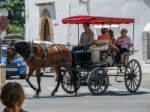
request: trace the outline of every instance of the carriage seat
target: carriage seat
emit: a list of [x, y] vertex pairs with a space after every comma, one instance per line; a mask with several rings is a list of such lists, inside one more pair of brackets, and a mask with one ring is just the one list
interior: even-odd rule
[[122, 54], [121, 56], [121, 60], [126, 66], [129, 60], [129, 54], [130, 53], [126, 52]]
[[109, 47], [109, 40], [95, 40], [94, 39], [93, 44], [91, 47], [92, 50], [104, 51], [108, 51]]

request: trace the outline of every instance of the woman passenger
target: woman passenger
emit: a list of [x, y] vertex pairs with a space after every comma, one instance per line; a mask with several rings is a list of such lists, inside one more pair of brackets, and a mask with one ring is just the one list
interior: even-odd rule
[[109, 49], [108, 53], [111, 54], [113, 54], [111, 53], [115, 50], [119, 51], [119, 50], [116, 45], [116, 38], [115, 40], [113, 30], [109, 30], [108, 33], [110, 41], [109, 44]]
[[109, 40], [108, 31], [108, 29], [106, 28], [102, 28], [101, 31], [101, 35], [98, 36], [98, 40]]

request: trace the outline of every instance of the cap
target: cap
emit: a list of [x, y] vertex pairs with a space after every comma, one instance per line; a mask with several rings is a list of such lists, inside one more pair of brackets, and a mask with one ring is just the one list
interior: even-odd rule
[[128, 30], [124, 28], [120, 31], [126, 33], [128, 32]]

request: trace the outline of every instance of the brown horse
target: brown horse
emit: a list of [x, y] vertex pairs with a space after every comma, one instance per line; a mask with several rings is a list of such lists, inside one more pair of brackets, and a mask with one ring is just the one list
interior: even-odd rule
[[[54, 90], [52, 91], [51, 95], [54, 96], [57, 91], [62, 80], [61, 69], [61, 67], [64, 67], [69, 74], [70, 75], [70, 79], [72, 82], [74, 86], [74, 91], [76, 96], [77, 94], [76, 78], [75, 74], [72, 73], [72, 55], [70, 51], [65, 47], [62, 45], [49, 45], [47, 46], [47, 50], [49, 53], [46, 58], [45, 52], [43, 45], [39, 44], [36, 44], [24, 41], [18, 41], [13, 44], [7, 46], [7, 62], [8, 64], [12, 62], [10, 61], [18, 54], [24, 58], [28, 66], [29, 70], [29, 72], [26, 78], [27, 83], [29, 84], [32, 89], [36, 91], [34, 97], [39, 97], [39, 92], [41, 92], [41, 88], [40, 84], [41, 80], [41, 72], [40, 74], [41, 68], [49, 67], [53, 67], [55, 69], [57, 80], [58, 81], [56, 86]], [[35, 70], [36, 72], [37, 81], [38, 85], [38, 88], [34, 87], [31, 83], [29, 79], [32, 74]]]

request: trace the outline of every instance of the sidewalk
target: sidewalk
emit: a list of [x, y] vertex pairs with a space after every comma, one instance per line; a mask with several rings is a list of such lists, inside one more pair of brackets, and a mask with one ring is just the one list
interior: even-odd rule
[[150, 77], [150, 70], [143, 70], [142, 73], [144, 75], [149, 75]]
[[[105, 69], [109, 71], [108, 72], [107, 71], [108, 75], [113, 75], [117, 74], [117, 67], [110, 67]], [[150, 76], [150, 70], [142, 70], [142, 76]]]

